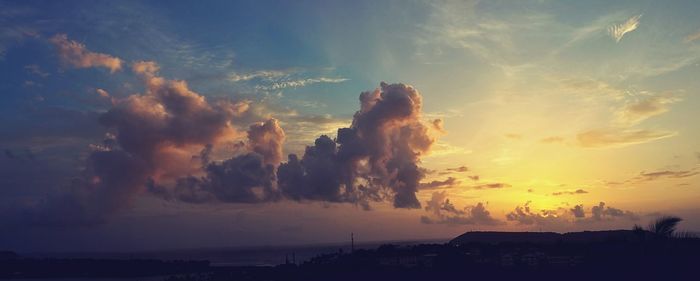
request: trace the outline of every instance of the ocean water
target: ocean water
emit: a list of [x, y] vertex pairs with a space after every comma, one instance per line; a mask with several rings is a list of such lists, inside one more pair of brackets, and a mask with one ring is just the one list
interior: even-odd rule
[[[147, 259], [170, 260], [209, 260], [212, 266], [272, 266], [285, 263], [285, 261], [301, 263], [321, 254], [337, 253], [341, 251], [349, 253], [351, 247], [349, 243], [337, 244], [328, 244], [284, 246], [240, 247], [216, 248], [189, 249], [158, 251], [132, 252], [92, 252], [70, 253], [26, 253], [21, 255], [25, 257], [42, 258], [83, 258], [106, 259]], [[434, 240], [394, 241], [359, 243], [355, 245], [355, 249], [374, 249], [383, 244], [406, 245], [411, 245], [429, 243], [445, 243], [448, 239], [438, 239]], [[101, 281], [160, 281], [165, 277], [161, 277], [89, 279]], [[25, 281], [87, 281], [83, 278], [69, 278], [67, 279], [18, 279]]]

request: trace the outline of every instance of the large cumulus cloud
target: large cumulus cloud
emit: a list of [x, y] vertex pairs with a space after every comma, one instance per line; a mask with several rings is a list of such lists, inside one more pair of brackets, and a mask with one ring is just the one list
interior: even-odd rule
[[321, 200], [358, 203], [366, 207], [370, 201], [379, 201], [390, 198], [396, 208], [420, 208], [421, 204], [416, 197], [420, 182], [424, 177], [424, 171], [419, 168], [420, 157], [428, 152], [436, 139], [430, 134], [430, 127], [421, 121], [422, 98], [419, 92], [412, 87], [404, 84], [387, 84], [382, 82], [378, 89], [360, 94], [360, 110], [355, 113], [352, 124], [349, 128], [339, 128], [336, 140], [326, 136], [319, 137], [313, 146], [308, 146], [301, 159], [296, 155], [289, 155], [289, 161], [279, 167], [278, 177], [280, 191], [287, 197], [297, 200]]
[[[99, 123], [107, 129], [104, 142], [92, 145], [81, 175], [62, 187], [60, 191], [40, 201], [30, 203], [21, 211], [26, 223], [56, 225], [100, 223], [116, 212], [128, 207], [138, 195], [150, 195], [174, 201], [193, 203], [257, 203], [284, 200], [353, 203], [370, 209], [370, 202], [391, 201], [396, 208], [421, 208], [416, 194], [426, 169], [419, 168], [421, 156], [427, 154], [435, 141], [431, 130], [441, 131], [441, 120], [426, 125], [421, 119], [422, 97], [417, 90], [408, 85], [381, 83], [379, 88], [360, 94], [360, 109], [354, 114], [351, 126], [338, 129], [336, 138], [321, 136], [300, 155], [290, 154], [286, 163], [282, 163], [286, 135], [276, 118], [263, 118], [250, 110], [257, 107], [250, 101], [234, 102], [226, 99], [210, 100], [191, 89], [185, 81], [167, 79], [158, 75], [159, 67], [155, 62], [139, 61], [131, 64], [131, 70], [143, 82], [144, 92], [121, 98], [102, 93], [111, 98], [111, 108], [99, 116]], [[70, 40], [64, 35], [57, 35], [52, 40], [62, 61], [77, 68], [106, 67], [113, 72], [122, 69], [123, 61], [109, 55], [91, 52], [83, 45]]]
[[[321, 135], [301, 156], [290, 154], [286, 163], [282, 163], [282, 149], [287, 136], [278, 121], [272, 118], [248, 125], [245, 132], [240, 131], [251, 102], [211, 101], [190, 89], [185, 81], [169, 80], [158, 75], [159, 66], [152, 62], [137, 62], [132, 64], [132, 71], [142, 79], [146, 91], [119, 99], [115, 98], [112, 108], [99, 116], [99, 122], [109, 130], [103, 143], [93, 145], [82, 175], [63, 187], [62, 191], [30, 206], [23, 211], [26, 222], [51, 225], [90, 224], [102, 222], [116, 212], [129, 206], [138, 194], [148, 194], [168, 200], [190, 203], [257, 203], [284, 200], [353, 203], [370, 209], [370, 202], [391, 201], [396, 208], [417, 208], [421, 206], [416, 197], [420, 181], [424, 178], [425, 169], [419, 168], [420, 157], [428, 152], [435, 139], [431, 134], [432, 127], [421, 122], [421, 96], [412, 86], [382, 83], [378, 89], [360, 94], [360, 110], [355, 113], [351, 127], [339, 129], [336, 139]], [[224, 142], [236, 142], [235, 148], [227, 159], [215, 161], [211, 155], [217, 145]]]
[[[113, 107], [99, 117], [100, 123], [110, 130], [103, 143], [92, 146], [93, 150], [89, 156], [82, 175], [63, 188], [61, 192], [33, 205], [24, 212], [28, 217], [28, 221], [40, 224], [87, 224], [100, 222], [115, 212], [129, 205], [136, 194], [144, 193], [146, 185], [155, 186], [158, 181], [174, 180], [184, 175], [202, 170], [202, 164], [191, 161], [193, 153], [223, 138], [232, 138], [237, 134], [231, 121], [242, 110], [239, 104], [228, 102], [208, 102], [206, 98], [190, 89], [184, 81], [168, 80], [157, 75], [158, 66], [151, 62], [138, 62], [133, 65], [134, 72], [140, 76], [145, 86], [145, 92], [116, 101]], [[206, 173], [218, 173], [213, 167]]]

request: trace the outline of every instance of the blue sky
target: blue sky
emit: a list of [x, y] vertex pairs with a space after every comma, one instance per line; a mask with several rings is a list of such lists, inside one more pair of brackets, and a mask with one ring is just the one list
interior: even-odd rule
[[[353, 126], [353, 116], [360, 108], [359, 93], [380, 88], [380, 82], [409, 84], [420, 92], [423, 107], [415, 122], [425, 125], [440, 118], [445, 126], [430, 135], [435, 139], [415, 162], [425, 169], [416, 196], [422, 207], [408, 210], [393, 208], [389, 200], [377, 202], [369, 212], [356, 203], [294, 200], [260, 204], [192, 204], [163, 200], [144, 189], [102, 223], [89, 226], [56, 228], [23, 223], [0, 247], [16, 245], [20, 249], [108, 249], [99, 240], [136, 250], [157, 239], [154, 247], [183, 247], [266, 244], [281, 240], [296, 243], [336, 241], [347, 232], [385, 223], [385, 227], [366, 231], [367, 240], [449, 237], [469, 229], [544, 229], [556, 231], [629, 227], [663, 213], [683, 215], [687, 229], [700, 230], [697, 204], [700, 199], [698, 127], [700, 52], [700, 23], [696, 1], [209, 1], [197, 4], [183, 1], [0, 1], [0, 147], [5, 154], [0, 163], [0, 203], [15, 211], [15, 204], [33, 206], [71, 190], [71, 181], [90, 172], [90, 158], [106, 136], [119, 138], [119, 130], [105, 125], [101, 116], [127, 103], [130, 98], [148, 96], [151, 74], [169, 81], [186, 80], [188, 89], [212, 104], [222, 101], [245, 104], [251, 108], [231, 122], [231, 129], [245, 132], [251, 124], [275, 117], [287, 138], [281, 144], [285, 163], [287, 153], [301, 154], [322, 133], [334, 138], [338, 128]], [[59, 50], [62, 44], [80, 44], [86, 53], [120, 59], [122, 68], [113, 70], [103, 65], [82, 66], [67, 60]], [[247, 139], [243, 133], [215, 145], [211, 159], [217, 164], [242, 153], [236, 144]], [[185, 172], [161, 168], [149, 178], [201, 175], [205, 169]], [[157, 74], [134, 71], [132, 67], [143, 60], [158, 64]], [[38, 241], [45, 231], [61, 236], [62, 246]], [[191, 230], [161, 240], [157, 238], [176, 231], [181, 224], [195, 226], [202, 231]], [[199, 154], [204, 142], [194, 147], [175, 147], [181, 153]], [[348, 220], [332, 230], [322, 227], [342, 217]], [[579, 204], [588, 213], [581, 219], [570, 211]], [[126, 238], [136, 232], [150, 238], [138, 243]], [[445, 199], [460, 211], [444, 212]], [[494, 220], [479, 220], [483, 207]], [[604, 202], [602, 217], [593, 211]], [[224, 234], [214, 237], [207, 233], [215, 229]], [[10, 215], [5, 221], [15, 221], [23, 216]]]

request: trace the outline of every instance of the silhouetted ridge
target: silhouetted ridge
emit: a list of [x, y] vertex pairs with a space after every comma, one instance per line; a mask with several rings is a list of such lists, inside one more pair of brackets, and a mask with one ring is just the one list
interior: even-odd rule
[[452, 245], [459, 245], [469, 243], [488, 243], [492, 244], [507, 243], [536, 243], [540, 244], [561, 243], [584, 243], [608, 241], [632, 241], [640, 235], [631, 230], [607, 230], [605, 231], [594, 231], [572, 232], [562, 234], [553, 232], [484, 232], [480, 231], [472, 232], [467, 232], [453, 239], [449, 243]]

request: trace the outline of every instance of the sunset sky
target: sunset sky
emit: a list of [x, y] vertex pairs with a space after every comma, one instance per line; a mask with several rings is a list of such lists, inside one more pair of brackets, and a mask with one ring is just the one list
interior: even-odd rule
[[667, 214], [682, 216], [681, 230], [700, 231], [700, 32], [699, 3], [695, 1], [538, 1], [205, 1], [0, 1], [0, 229], [0, 248], [21, 251], [104, 251], [343, 242], [353, 231], [358, 241], [449, 238], [470, 230], [543, 231], [562, 232], [633, 227]]

